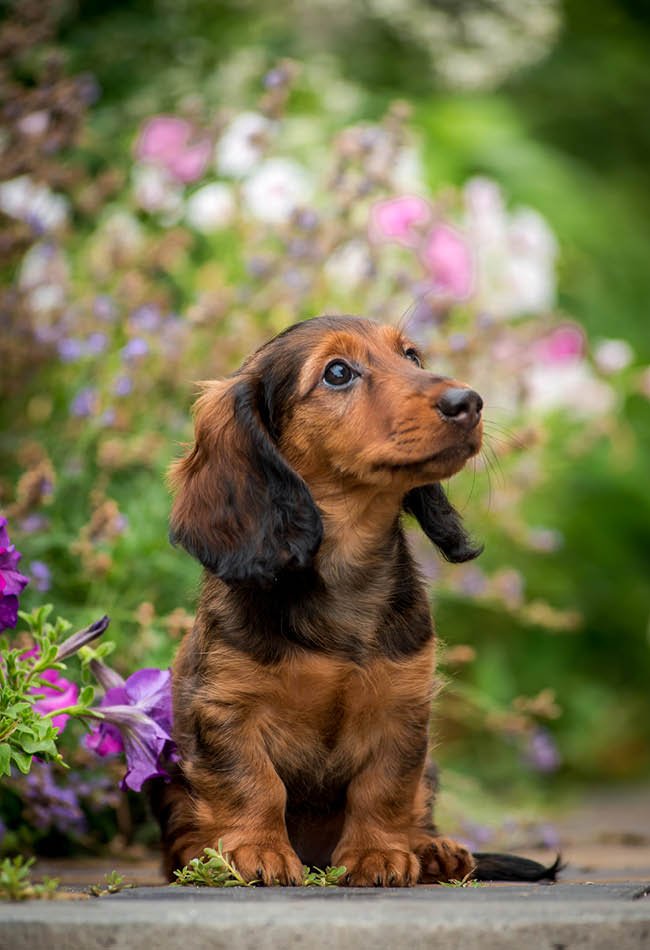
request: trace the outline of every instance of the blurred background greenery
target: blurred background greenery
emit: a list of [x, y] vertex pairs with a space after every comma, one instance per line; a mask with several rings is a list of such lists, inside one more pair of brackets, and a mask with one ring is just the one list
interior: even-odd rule
[[[650, 10], [635, 0], [573, 0], [517, 3], [504, 0], [367, 0], [362, 3], [183, 0], [63, 3], [52, 20], [52, 33], [20, 53], [15, 81], [34, 85], [44, 51], [56, 49], [64, 76], [94, 76], [79, 134], [57, 156], [78, 178], [49, 180], [73, 199], [73, 227], [66, 238], [74, 279], [90, 294], [94, 277], [84, 273], [84, 255], [103, 216], [124, 199], [137, 129], [152, 115], [168, 112], [203, 117], [222, 106], [253, 108], [262, 78], [284, 56], [304, 65], [288, 104], [289, 114], [306, 120], [293, 126], [294, 150], [307, 166], [319, 167], [318, 141], [355, 122], [378, 122], [394, 99], [409, 101], [426, 184], [434, 193], [481, 175], [497, 183], [510, 202], [541, 211], [560, 242], [557, 313], [583, 325], [590, 339], [615, 338], [629, 341], [639, 373], [650, 360], [647, 302], [650, 297], [650, 70]], [[525, 581], [527, 601], [539, 600], [583, 617], [577, 628], [556, 630], [446, 586], [434, 597], [437, 623], [450, 654], [448, 691], [439, 702], [439, 753], [452, 787], [476, 802], [475, 789], [508, 807], [548, 805], [569, 787], [647, 777], [650, 767], [650, 504], [649, 380], [622, 389], [613, 425], [575, 452], [578, 424], [555, 416], [543, 431], [545, 478], [533, 481], [521, 502], [523, 520], [562, 537], [550, 553], [521, 545], [493, 519], [483, 526], [462, 488], [454, 490], [470, 525], [488, 543], [480, 565], [486, 573], [513, 563]], [[43, 462], [32, 443], [44, 445], [57, 481], [46, 505], [47, 529], [15, 534], [26, 562], [46, 563], [51, 573], [47, 595], [32, 584], [23, 597], [25, 608], [50, 598], [59, 612], [80, 623], [104, 610], [112, 615], [116, 666], [168, 664], [184, 621], [177, 608], [192, 612], [199, 570], [187, 558], [165, 547], [167, 498], [162, 473], [177, 450], [169, 438], [186, 438], [192, 376], [181, 364], [152, 382], [132, 421], [131, 459], [106, 468], [105, 435], [91, 425], [65, 430], [70, 394], [79, 383], [72, 364], [35, 351], [33, 364], [14, 357], [12, 380], [2, 371], [0, 502], [10, 510], [20, 500], [19, 479]], [[177, 266], [148, 261], [139, 266], [151, 294], [184, 314], [207, 280], [227, 278], [210, 267], [216, 256], [232, 282], [242, 263], [230, 259], [229, 238], [198, 239]], [[507, 727], [494, 728], [494, 715], [524, 709], [519, 698], [540, 696], [541, 760], [523, 767], [521, 748]], [[102, 571], [88, 566], [84, 529], [107, 498], [117, 507], [103, 513], [104, 523], [124, 517], [128, 526], [100, 536], [111, 563]], [[224, 321], [220, 335], [226, 355], [213, 374], [229, 369], [257, 338]], [[25, 245], [9, 244], [5, 277], [15, 280]], [[0, 332], [17, 334], [5, 297]], [[260, 339], [280, 328], [278, 316], [260, 329]], [[153, 398], [166, 401], [166, 415], [150, 410]], [[469, 644], [476, 655], [469, 660], [457, 650]], [[88, 382], [96, 371], [90, 362], [84, 368]]]

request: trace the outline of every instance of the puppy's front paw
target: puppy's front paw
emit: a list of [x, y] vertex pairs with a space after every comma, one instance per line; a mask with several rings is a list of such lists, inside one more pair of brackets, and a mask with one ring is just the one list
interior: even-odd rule
[[349, 849], [336, 854], [333, 861], [336, 866], [346, 866], [346, 872], [341, 882], [349, 886], [371, 887], [389, 886], [400, 887], [411, 886], [417, 883], [420, 869], [419, 862], [414, 853], [408, 851], [369, 849]]
[[239, 846], [230, 853], [230, 859], [244, 879], [248, 881], [255, 880], [265, 885], [275, 885], [296, 886], [301, 884], [303, 879], [303, 866], [301, 861], [293, 850], [285, 847], [281, 847], [271, 850], [267, 844], [258, 846], [253, 844]]
[[427, 843], [415, 849], [421, 864], [420, 883], [434, 883], [447, 882], [451, 880], [461, 880], [471, 874], [475, 868], [476, 864], [471, 854], [464, 846], [449, 838], [440, 836], [430, 839]]

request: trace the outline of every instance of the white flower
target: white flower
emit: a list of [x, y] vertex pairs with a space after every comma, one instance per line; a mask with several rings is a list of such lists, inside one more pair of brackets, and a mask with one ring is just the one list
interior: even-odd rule
[[369, 273], [370, 263], [367, 246], [360, 240], [352, 240], [336, 249], [326, 262], [324, 266], [324, 271], [331, 283], [347, 291], [355, 289]]
[[235, 212], [235, 202], [231, 188], [221, 183], [211, 183], [203, 186], [193, 193], [187, 201], [185, 215], [187, 223], [196, 230], [204, 233], [208, 233], [225, 228], [232, 220]]
[[541, 261], [553, 264], [558, 250], [557, 242], [554, 235], [543, 216], [533, 209], [523, 207], [515, 210], [510, 217], [509, 226], [509, 243], [512, 252], [518, 256], [539, 258]]
[[627, 341], [620, 339], [608, 339], [600, 342], [596, 347], [594, 353], [594, 359], [597, 366], [603, 373], [610, 374], [616, 373], [626, 369], [628, 365], [632, 362], [634, 355], [634, 351]]
[[54, 231], [66, 222], [68, 214], [68, 203], [64, 196], [53, 193], [47, 185], [35, 183], [27, 174], [0, 183], [0, 209], [9, 216], [35, 225], [43, 231]]
[[120, 251], [127, 255], [136, 254], [143, 245], [143, 234], [141, 224], [135, 216], [124, 210], [112, 210], [102, 223], [99, 234], [106, 240], [110, 250], [107, 250], [107, 256], [111, 256]]
[[31, 308], [34, 312], [47, 312], [58, 309], [65, 303], [69, 276], [69, 268], [66, 258], [59, 247], [48, 242], [41, 241], [34, 244], [26, 253], [21, 263], [18, 276], [18, 286], [25, 292]]
[[425, 192], [426, 188], [421, 155], [415, 148], [408, 147], [400, 149], [395, 160], [391, 175], [393, 184], [397, 191], [410, 192]]
[[216, 169], [220, 174], [236, 178], [242, 178], [249, 174], [262, 158], [265, 141], [271, 131], [272, 125], [271, 121], [259, 113], [251, 112], [242, 112], [225, 129], [216, 146]]
[[47, 129], [49, 124], [50, 118], [49, 114], [47, 110], [39, 110], [28, 114], [20, 119], [17, 124], [20, 131], [24, 134], [30, 136], [41, 136]]
[[255, 173], [243, 184], [243, 195], [246, 207], [253, 217], [270, 224], [279, 224], [287, 221], [295, 209], [308, 200], [312, 189], [305, 169], [295, 161], [285, 158], [274, 158], [266, 160]]
[[477, 268], [476, 303], [496, 318], [503, 319], [544, 312], [554, 306], [556, 289], [555, 270], [557, 242], [545, 219], [533, 209], [521, 208], [509, 215], [504, 205], [499, 186], [487, 179], [477, 178], [469, 181], [464, 190], [466, 209], [465, 229], [474, 251]]
[[544, 413], [561, 410], [579, 419], [606, 414], [614, 408], [615, 394], [610, 386], [594, 376], [588, 364], [583, 359], [560, 364], [539, 363], [531, 367], [526, 374], [527, 403], [531, 409]]
[[506, 238], [507, 228], [507, 218], [502, 196], [499, 186], [494, 182], [485, 178], [478, 177], [470, 180], [466, 183], [463, 193], [465, 204], [467, 208], [467, 228], [472, 237], [477, 243], [485, 245], [503, 244]]
[[157, 164], [141, 163], [135, 165], [132, 172], [134, 195], [137, 205], [149, 213], [164, 214], [172, 224], [178, 220], [182, 211], [183, 203], [182, 191], [176, 182], [162, 166]]

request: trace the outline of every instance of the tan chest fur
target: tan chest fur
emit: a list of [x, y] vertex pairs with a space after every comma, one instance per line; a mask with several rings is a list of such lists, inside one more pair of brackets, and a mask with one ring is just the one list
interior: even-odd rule
[[311, 653], [299, 654], [278, 664], [264, 668], [241, 653], [221, 644], [215, 645], [206, 659], [205, 685], [195, 692], [191, 705], [199, 704], [204, 714], [208, 708], [215, 728], [236, 732], [254, 746], [261, 742], [280, 774], [308, 774], [318, 781], [338, 772], [353, 773], [384, 743], [388, 743], [408, 718], [428, 712], [434, 688], [434, 641], [416, 655], [396, 661], [380, 658], [369, 662], [362, 667], [345, 660]]

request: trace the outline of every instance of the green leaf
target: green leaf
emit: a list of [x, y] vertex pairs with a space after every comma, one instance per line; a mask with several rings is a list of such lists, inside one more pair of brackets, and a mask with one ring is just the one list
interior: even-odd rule
[[90, 684], [83, 687], [80, 693], [77, 701], [77, 705], [87, 707], [91, 705], [94, 699], [95, 693], [94, 687]]
[[6, 775], [10, 775], [10, 766], [12, 749], [9, 743], [0, 743], [0, 776]]
[[25, 754], [14, 748], [11, 751], [13, 760], [22, 774], [28, 774], [30, 770], [32, 762], [32, 755]]

